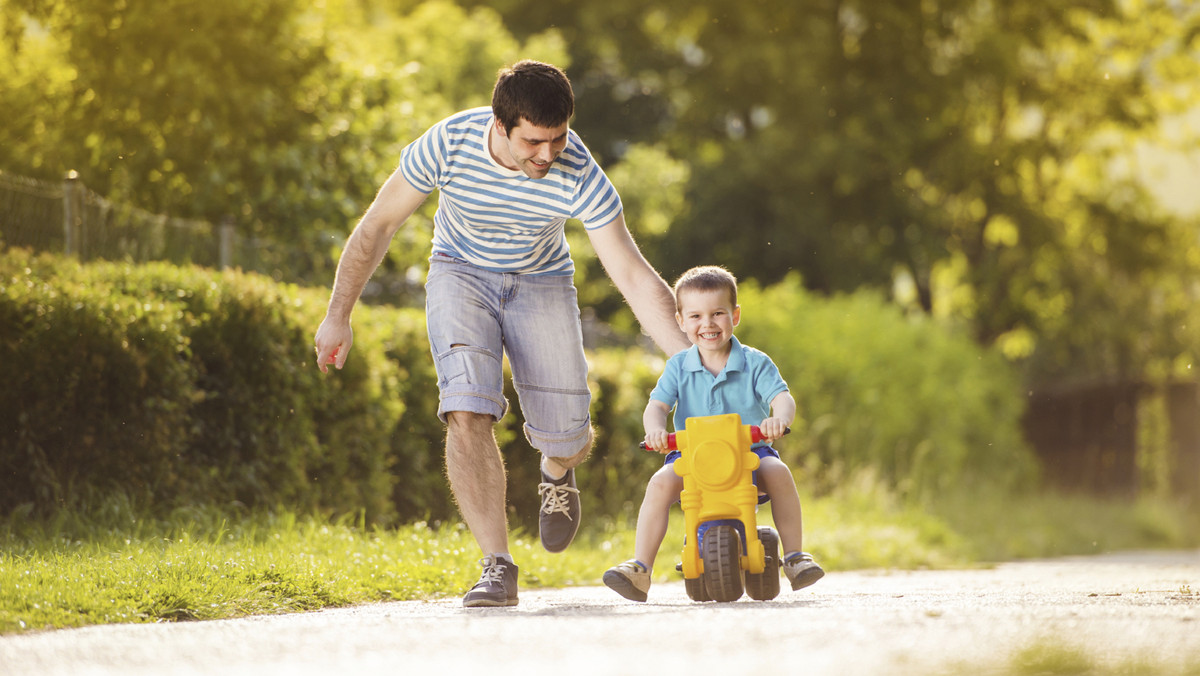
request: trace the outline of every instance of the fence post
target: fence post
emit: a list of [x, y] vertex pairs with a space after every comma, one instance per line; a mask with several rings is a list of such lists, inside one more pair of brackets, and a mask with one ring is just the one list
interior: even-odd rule
[[227, 215], [223, 217], [219, 227], [219, 249], [218, 256], [220, 269], [227, 269], [233, 266], [235, 238], [235, 231], [234, 220], [232, 216]]
[[76, 190], [78, 185], [78, 175], [76, 171], [71, 170], [66, 173], [63, 186], [64, 242], [64, 252], [67, 256], [78, 254], [79, 244], [77, 240], [77, 222], [78, 218], [77, 209], [78, 202], [75, 197]]

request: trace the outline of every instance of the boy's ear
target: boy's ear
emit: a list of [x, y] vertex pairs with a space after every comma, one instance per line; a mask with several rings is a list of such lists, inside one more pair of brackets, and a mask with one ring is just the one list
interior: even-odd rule
[[734, 327], [738, 326], [740, 322], [740, 305], [736, 305], [733, 311], [732, 316], [732, 323]]
[[684, 329], [684, 325], [682, 317], [680, 313], [676, 311], [675, 317], [677, 324], [682, 332]]

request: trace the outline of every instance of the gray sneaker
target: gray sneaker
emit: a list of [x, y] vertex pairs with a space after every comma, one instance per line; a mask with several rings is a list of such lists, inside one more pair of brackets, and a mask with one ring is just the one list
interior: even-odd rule
[[539, 516], [539, 532], [541, 543], [546, 550], [553, 553], [561, 552], [569, 546], [578, 530], [581, 512], [579, 491], [576, 487], [573, 467], [559, 480], [550, 479], [543, 471], [542, 476], [543, 482], [539, 484], [538, 490], [542, 500]]
[[629, 560], [609, 569], [603, 576], [603, 582], [609, 587], [627, 599], [640, 602], [646, 602], [651, 580], [649, 572], [638, 560]]
[[489, 555], [480, 561], [483, 567], [480, 579], [463, 598], [463, 607], [495, 607], [514, 606], [518, 604], [518, 593], [517, 589], [518, 567], [513, 563]]
[[797, 552], [788, 556], [783, 563], [784, 572], [791, 585], [793, 591], [799, 590], [815, 583], [825, 575], [824, 571], [813, 559], [810, 554], [803, 552]]

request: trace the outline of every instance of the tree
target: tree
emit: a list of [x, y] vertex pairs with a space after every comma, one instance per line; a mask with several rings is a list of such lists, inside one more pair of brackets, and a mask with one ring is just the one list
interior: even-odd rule
[[[595, 146], [620, 150], [623, 138], [653, 137], [691, 169], [686, 208], [650, 259], [669, 274], [701, 262], [723, 263], [768, 285], [797, 269], [809, 288], [830, 293], [874, 286], [892, 294], [903, 288], [913, 308], [965, 321], [980, 344], [999, 346], [1015, 359], [1044, 348], [1036, 362], [1046, 375], [1072, 371], [1135, 372], [1171, 341], [1143, 339], [1147, 328], [1170, 324], [1186, 302], [1159, 297], [1177, 292], [1196, 243], [1192, 227], [1158, 212], [1143, 190], [1112, 177], [1111, 161], [1136, 138], [1152, 135], [1161, 116], [1194, 102], [1200, 10], [1171, 0], [1086, 0], [1069, 3], [885, 0], [772, 0], [740, 6], [716, 0], [666, 1], [638, 13], [633, 2], [577, 3], [510, 0], [497, 5], [514, 26], [536, 6], [561, 27], [572, 49], [580, 95], [614, 104], [588, 107], [590, 128], [606, 135]], [[637, 107], [616, 103], [632, 91]]]
[[[213, 221], [232, 216], [243, 234], [285, 241], [302, 256], [275, 260], [281, 278], [331, 279], [337, 247], [397, 162], [401, 148], [435, 121], [462, 106], [487, 104], [497, 68], [528, 53], [566, 62], [566, 56], [553, 30], [520, 43], [508, 34], [496, 13], [483, 9], [467, 12], [450, 2], [396, 4], [331, 0], [317, 7], [299, 1], [175, 0], [153, 3], [100, 0], [8, 0], [0, 8], [3, 31], [0, 114], [17, 122], [0, 129], [0, 169], [54, 180], [73, 169], [97, 193], [152, 211]], [[401, 237], [387, 268], [401, 272], [428, 254], [428, 210]]]

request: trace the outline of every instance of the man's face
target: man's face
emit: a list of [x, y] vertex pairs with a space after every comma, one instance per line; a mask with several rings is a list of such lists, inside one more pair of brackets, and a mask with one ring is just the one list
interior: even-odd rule
[[529, 178], [538, 179], [546, 176], [552, 164], [566, 146], [567, 140], [568, 123], [549, 128], [535, 126], [523, 117], [517, 126], [507, 130], [497, 121], [496, 125], [501, 139], [498, 159], [502, 165], [522, 171]]

